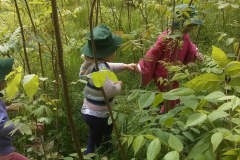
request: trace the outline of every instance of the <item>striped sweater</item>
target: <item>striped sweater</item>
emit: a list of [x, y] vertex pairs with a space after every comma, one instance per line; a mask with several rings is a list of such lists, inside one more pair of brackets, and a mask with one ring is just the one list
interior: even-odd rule
[[[93, 82], [91, 78], [89, 78], [88, 81], [87, 85], [85, 87], [83, 92], [84, 96], [85, 96], [83, 105], [81, 111], [84, 114], [93, 115], [93, 116], [105, 118], [109, 116], [108, 111], [101, 89], [94, 86]], [[121, 85], [110, 80], [107, 77], [104, 85], [103, 88], [105, 92], [111, 107], [113, 106], [113, 99], [121, 90]], [[99, 70], [102, 70], [107, 69], [116, 73], [120, 72], [126, 69], [124, 63], [109, 63], [101, 61], [99, 61], [98, 64]], [[94, 61], [85, 61], [81, 66], [79, 74], [80, 78], [86, 78], [86, 76], [96, 71]]]

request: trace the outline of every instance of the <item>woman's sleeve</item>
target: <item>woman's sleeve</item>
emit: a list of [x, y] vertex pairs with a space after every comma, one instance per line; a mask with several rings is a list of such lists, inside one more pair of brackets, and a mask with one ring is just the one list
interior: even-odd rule
[[141, 73], [141, 85], [147, 85], [152, 79], [155, 68], [158, 61], [159, 61], [162, 54], [163, 47], [162, 40], [162, 36], [159, 36], [158, 40], [157, 41], [153, 47], [146, 53], [145, 57], [140, 60], [138, 64], [138, 68], [140, 69]]
[[[12, 132], [15, 128], [14, 124], [12, 123], [6, 127], [4, 127], [7, 122], [8, 122], [8, 118], [6, 117], [8, 117], [7, 112], [3, 103], [1, 101], [0, 104], [1, 102], [0, 107], [0, 136], [9, 136], [10, 132]], [[20, 131], [18, 130], [13, 134], [16, 135], [21, 135]]]
[[190, 63], [191, 62], [195, 62], [197, 52], [197, 48], [195, 44], [192, 43], [189, 37], [189, 35], [185, 35], [185, 43], [188, 43], [188, 47], [187, 54], [183, 63], [186, 64]]

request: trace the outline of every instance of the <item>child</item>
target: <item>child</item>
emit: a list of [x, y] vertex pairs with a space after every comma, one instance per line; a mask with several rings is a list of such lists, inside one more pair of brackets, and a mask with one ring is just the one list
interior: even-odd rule
[[[156, 85], [161, 92], [166, 92], [170, 89], [178, 88], [179, 86], [178, 82], [176, 81], [173, 82], [171, 88], [167, 88], [167, 86], [163, 84], [160, 84], [159, 80], [160, 78], [164, 79], [168, 77], [168, 72], [164, 65], [165, 62], [170, 63], [172, 62], [176, 64], [180, 61], [184, 64], [189, 64], [187, 63], [193, 62], [197, 59], [203, 62], [203, 55], [199, 52], [198, 52], [197, 48], [190, 40], [188, 33], [192, 30], [194, 26], [203, 24], [203, 22], [197, 18], [197, 12], [194, 6], [190, 6], [186, 4], [183, 4], [176, 7], [176, 13], [177, 17], [172, 21], [168, 24], [170, 25], [168, 30], [163, 32], [159, 37], [153, 48], [150, 49], [146, 54], [146, 58], [139, 61], [138, 67], [141, 73], [142, 79], [141, 85], [143, 86], [146, 85], [153, 79]], [[169, 38], [171, 34], [176, 33], [176, 31], [180, 32], [183, 36], [177, 39]], [[171, 101], [168, 108], [173, 108], [179, 101]], [[163, 107], [160, 112], [167, 112]], [[186, 17], [186, 11], [190, 15]]]
[[[108, 137], [108, 140], [110, 140], [113, 127], [112, 125], [108, 125], [109, 111], [100, 88], [95, 87], [91, 78], [89, 78], [88, 82], [83, 91], [85, 97], [81, 111], [84, 120], [89, 127], [89, 136], [87, 148], [84, 154], [94, 153], [95, 147], [100, 147], [101, 142], [104, 137]], [[99, 25], [93, 29], [93, 39], [95, 43], [96, 51], [96, 56], [98, 64], [99, 70], [107, 69], [116, 73], [126, 70], [137, 70], [136, 64], [110, 63], [115, 59], [117, 49], [119, 48], [122, 41], [121, 37], [114, 35], [107, 26], [103, 25]], [[80, 78], [84, 78], [85, 76], [90, 74], [96, 71], [95, 63], [91, 43], [90, 35], [88, 32], [87, 37], [88, 43], [81, 49], [83, 56], [85, 60], [80, 69]], [[107, 78], [103, 87], [111, 107], [113, 106], [113, 100], [116, 95], [120, 92], [122, 85], [122, 81], [114, 82]]]
[[[7, 107], [2, 99], [3, 95], [4, 94], [0, 93], [0, 98], [1, 96], [0, 103], [0, 160], [28, 160], [28, 158], [16, 152], [15, 149], [12, 145], [12, 141], [13, 137], [10, 134], [10, 132], [14, 130], [14, 124], [9, 125], [8, 127], [4, 127], [4, 126], [8, 120], [9, 121], [8, 115], [7, 113], [7, 109], [12, 110], [14, 110], [13, 107]], [[3, 90], [5, 87], [5, 76], [11, 72], [14, 60], [13, 58], [6, 58], [4, 59], [0, 59], [0, 90]], [[17, 135], [21, 135], [21, 134], [18, 129], [13, 135], [13, 136]], [[42, 130], [42, 124], [38, 124], [40, 125], [36, 127], [40, 130]]]

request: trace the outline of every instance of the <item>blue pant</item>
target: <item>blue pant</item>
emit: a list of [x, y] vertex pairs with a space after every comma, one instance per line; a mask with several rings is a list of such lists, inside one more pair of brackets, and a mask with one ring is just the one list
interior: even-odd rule
[[113, 126], [112, 124], [108, 125], [108, 118], [101, 118], [90, 115], [84, 114], [82, 114], [82, 116], [84, 120], [89, 127], [89, 137], [88, 142], [87, 149], [84, 154], [93, 153], [94, 153], [95, 149], [95, 147], [99, 148], [101, 143], [103, 139], [103, 137], [108, 137], [108, 140], [110, 140], [111, 134], [113, 130]]

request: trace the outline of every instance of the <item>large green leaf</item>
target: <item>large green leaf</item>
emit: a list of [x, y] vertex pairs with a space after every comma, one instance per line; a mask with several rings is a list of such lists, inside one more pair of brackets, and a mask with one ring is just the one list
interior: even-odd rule
[[213, 152], [215, 152], [215, 151], [221, 142], [223, 138], [222, 134], [218, 132], [214, 134], [211, 136], [211, 142], [213, 146]]
[[170, 100], [174, 100], [179, 98], [179, 96], [187, 96], [191, 95], [195, 93], [195, 91], [189, 88], [183, 87], [179, 87], [181, 88], [177, 88], [165, 93], [163, 93], [162, 97], [165, 99]]
[[220, 106], [219, 107], [217, 110], [222, 111], [226, 111], [231, 109], [232, 107], [232, 102], [226, 102], [228, 103], [224, 103]]
[[21, 81], [22, 75], [21, 73], [18, 73], [16, 74], [12, 77], [8, 79], [7, 83], [6, 94], [9, 99], [11, 99], [15, 96], [19, 89], [18, 90]]
[[134, 154], [135, 156], [137, 152], [142, 148], [145, 143], [145, 140], [143, 135], [140, 135], [134, 139], [133, 146]]
[[220, 83], [224, 81], [224, 77], [222, 76], [217, 75], [212, 73], [208, 73], [200, 75], [189, 81], [182, 85], [184, 85], [185, 86], [193, 89], [199, 91], [212, 89], [217, 87], [221, 84]]
[[179, 160], [179, 152], [175, 151], [170, 151], [172, 152], [168, 152], [164, 157], [164, 160]]
[[148, 107], [149, 106], [154, 102], [155, 94], [154, 92], [150, 92], [146, 93], [140, 96], [140, 98], [138, 100], [138, 105], [142, 108]]
[[214, 46], [212, 46], [212, 56], [213, 60], [217, 63], [215, 64], [218, 64], [219, 68], [225, 68], [227, 64], [227, 57], [225, 53], [219, 48]]
[[168, 144], [174, 149], [179, 152], [183, 150], [183, 145], [181, 141], [176, 137], [172, 134], [171, 133], [168, 141]]
[[155, 135], [156, 133], [156, 135], [160, 140], [165, 142], [166, 143], [167, 143], [170, 136], [171, 135], [167, 132], [160, 130], [162, 129], [157, 129]]
[[114, 82], [117, 82], [118, 80], [115, 74], [112, 72], [108, 70], [101, 70], [97, 72], [95, 72], [91, 74], [93, 82], [94, 85], [99, 88], [102, 87], [103, 87], [107, 77]]
[[217, 119], [223, 118], [229, 116], [229, 114], [223, 111], [219, 110], [216, 110], [212, 112], [208, 115], [209, 120], [212, 122]]
[[157, 95], [156, 93], [153, 103], [153, 107], [154, 107], [158, 106], [162, 101], [163, 103], [164, 98], [163, 100], [162, 93], [158, 93]]
[[230, 62], [226, 67], [225, 72], [227, 75], [233, 76], [236, 76], [240, 74], [240, 62], [236, 61], [234, 61]]
[[240, 82], [239, 84], [240, 80], [240, 77], [232, 77], [229, 83], [228, 84], [228, 85], [233, 86], [240, 86]]
[[34, 74], [30, 74], [32, 75], [28, 75], [24, 76], [23, 81], [23, 87], [25, 91], [25, 92], [29, 98], [29, 99], [33, 99], [32, 98], [37, 91], [38, 90], [39, 82], [38, 76]]
[[185, 126], [185, 128], [191, 126], [199, 124], [203, 122], [207, 119], [207, 115], [202, 113], [196, 113], [194, 114], [189, 117]]
[[229, 135], [223, 138], [230, 141], [231, 141], [235, 143], [239, 143], [240, 141], [240, 135]]
[[201, 154], [197, 155], [195, 158], [194, 156], [194, 160], [205, 160], [205, 156]]
[[147, 160], [154, 160], [161, 150], [161, 143], [159, 139], [157, 138], [152, 141], [150, 143], [147, 149]]
[[203, 144], [197, 147], [192, 148], [188, 156], [189, 159], [192, 159], [198, 155], [201, 154], [207, 150], [208, 150], [211, 145], [211, 143], [209, 142], [205, 143], [203, 143]]
[[221, 97], [225, 96], [226, 95], [222, 92], [220, 91], [216, 91], [211, 93], [205, 97], [204, 98], [204, 99], [209, 100], [214, 100]]
[[191, 95], [189, 96], [180, 96], [181, 103], [182, 102], [183, 102], [185, 106], [186, 106], [193, 109], [194, 111], [196, 109], [199, 103], [198, 100], [195, 95]]

